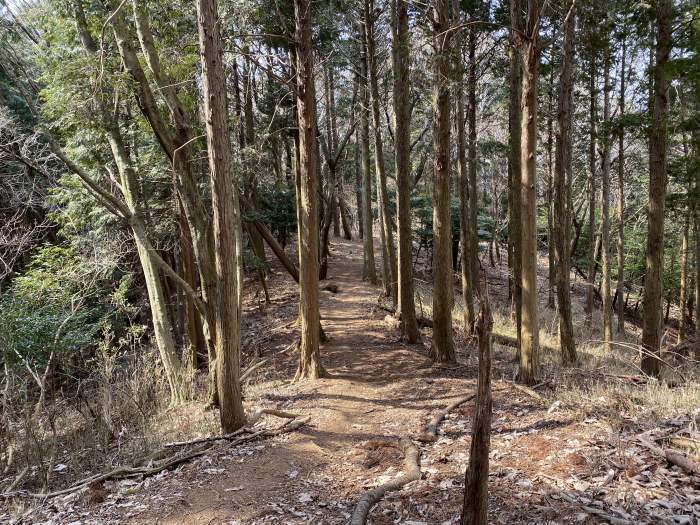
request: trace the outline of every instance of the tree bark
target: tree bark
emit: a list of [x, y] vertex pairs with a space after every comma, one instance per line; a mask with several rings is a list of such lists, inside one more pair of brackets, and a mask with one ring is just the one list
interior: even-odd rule
[[469, 27], [468, 38], [467, 98], [468, 155], [469, 203], [469, 244], [471, 255], [468, 260], [470, 269], [472, 295], [478, 298], [480, 297], [479, 262], [479, 244], [477, 232], [478, 226], [478, 199], [477, 176], [477, 150], [476, 107], [476, 70], [477, 66], [476, 57], [476, 25], [472, 23]]
[[296, 42], [296, 98], [299, 138], [300, 208], [299, 264], [300, 272], [300, 317], [301, 339], [299, 368], [296, 375], [296, 379], [315, 379], [321, 377], [320, 348], [320, 323], [318, 277], [318, 181], [316, 150], [316, 115], [313, 67], [313, 53], [311, 35], [311, 0], [295, 0]]
[[369, 92], [364, 80], [367, 76], [366, 48], [364, 34], [365, 30], [364, 25], [360, 24], [362, 46], [361, 67], [361, 77], [358, 81], [361, 87], [360, 122], [360, 137], [362, 164], [362, 211], [361, 215], [363, 223], [363, 279], [367, 280], [372, 284], [377, 284], [376, 266], [374, 252], [373, 220], [372, 209], [372, 180], [369, 135]]
[[677, 342], [680, 343], [686, 338], [687, 326], [687, 301], [688, 277], [687, 273], [688, 267], [688, 254], [689, 240], [690, 218], [692, 211], [689, 204], [689, 208], [686, 212], [683, 226], [681, 243], [680, 276], [679, 303], [680, 314], [678, 336]]
[[227, 92], [223, 58], [223, 47], [216, 0], [197, 0], [199, 44], [202, 70], [203, 108], [207, 142], [211, 187], [217, 286], [217, 296], [215, 322], [217, 336], [216, 343], [216, 374], [221, 426], [224, 433], [233, 432], [244, 425], [245, 421], [239, 377], [240, 369], [240, 321], [239, 278], [237, 238], [240, 234], [240, 212], [236, 183], [233, 176], [229, 138]]
[[594, 306], [594, 295], [596, 264], [595, 250], [596, 236], [596, 220], [595, 213], [597, 192], [596, 188], [597, 136], [597, 91], [596, 86], [597, 68], [596, 64], [597, 58], [596, 49], [592, 48], [592, 53], [589, 77], [590, 104], [589, 109], [589, 164], [589, 231], [587, 291], [585, 311], [586, 315], [586, 324], [591, 325]]
[[[469, 209], [470, 201], [469, 197], [470, 193], [469, 172], [467, 160], [465, 124], [464, 92], [463, 87], [464, 67], [461, 57], [462, 42], [461, 31], [457, 35], [458, 40], [459, 58], [455, 66], [456, 73], [455, 84], [456, 114], [454, 120], [457, 137], [458, 180], [460, 211], [460, 250], [461, 266], [460, 270], [462, 290], [462, 295], [464, 303], [463, 314], [463, 321], [465, 333], [472, 334], [475, 321], [471, 258], [475, 256], [472, 252], [472, 247], [470, 241], [470, 216]], [[455, 1], [455, 11], [459, 14], [459, 3]]]
[[539, 60], [541, 51], [539, 39], [539, 0], [528, 0], [525, 33], [518, 40], [522, 63], [521, 124], [521, 180], [522, 193], [521, 197], [522, 215], [522, 317], [519, 376], [519, 380], [526, 384], [535, 384], [539, 373], [539, 338], [537, 272], [537, 242], [536, 171], [537, 133], [537, 87], [539, 71]]
[[[550, 68], [548, 87], [547, 138], [546, 146], [547, 148], [547, 188], [546, 192], [547, 226], [548, 275], [548, 292], [547, 307], [554, 309], [556, 305], [555, 298], [557, 277], [556, 266], [556, 245], [554, 219], [554, 136], [553, 122], [554, 118], [554, 68]], [[562, 74], [564, 70], [562, 61]], [[553, 27], [553, 32], [557, 29]], [[567, 50], [563, 50], [564, 55]], [[564, 87], [560, 85], [560, 90]]]
[[521, 0], [510, 0], [511, 40], [509, 94], [509, 195], [508, 203], [509, 209], [509, 262], [511, 286], [512, 316], [515, 320], [518, 343], [518, 356], [520, 351], [522, 316], [522, 301], [521, 260], [522, 244], [521, 221], [521, 186], [520, 182], [521, 164], [520, 154], [522, 138], [521, 131], [521, 123], [522, 115], [520, 103], [522, 84], [522, 68], [520, 55], [517, 48], [517, 35], [523, 31], [522, 10]]
[[553, 184], [554, 198], [553, 222], [556, 286], [559, 323], [559, 337], [563, 364], [573, 364], [577, 360], [573, 328], [570, 291], [570, 267], [569, 230], [571, 211], [568, 206], [566, 174], [571, 161], [572, 97], [573, 99], [575, 30], [576, 21], [575, 8], [573, 3], [564, 24], [564, 38], [557, 117], [558, 123]]
[[616, 292], [618, 297], [617, 308], [617, 328], [618, 334], [625, 335], [625, 313], [624, 303], [621, 299], [624, 295], [624, 264], [625, 260], [624, 249], [624, 227], [625, 223], [624, 219], [625, 205], [624, 177], [625, 161], [624, 154], [625, 134], [624, 127], [625, 105], [626, 73], [626, 37], [623, 33], [622, 39], [621, 62], [620, 71], [621, 71], [619, 99], [619, 114], [621, 122], [619, 129], [618, 144], [618, 157], [617, 161], [618, 175], [618, 221], [617, 252], [618, 274]]
[[378, 191], [378, 201], [380, 209], [380, 216], [384, 237], [382, 241], [384, 245], [384, 250], [388, 264], [388, 271], [384, 277], [388, 284], [387, 288], [395, 305], [397, 304], [398, 295], [397, 262], [391, 218], [388, 199], [386, 174], [381, 130], [382, 126], [380, 111], [380, 103], [377, 74], [377, 58], [375, 37], [374, 10], [374, 0], [365, 0], [364, 11], [365, 34], [367, 51], [367, 69], [369, 76], [369, 84], [371, 99], [371, 109], [374, 128], [375, 158], [375, 167], [377, 175]]
[[416, 343], [421, 339], [415, 312], [412, 260], [412, 239], [410, 202], [411, 192], [410, 167], [410, 124], [409, 55], [410, 51], [408, 11], [407, 0], [392, 0], [392, 50], [395, 151], [395, 171], [397, 186], [398, 242], [398, 301], [397, 312], [400, 318], [402, 335], [408, 343]]
[[449, 61], [450, 46], [449, 5], [447, 0], [436, 0], [434, 5], [433, 22], [433, 45], [434, 49], [433, 64], [433, 147], [434, 177], [433, 200], [433, 243], [434, 247], [433, 268], [434, 289], [433, 294], [433, 331], [432, 352], [434, 361], [443, 363], [455, 361], [455, 354], [452, 329], [452, 310], [453, 304], [451, 243], [450, 176], [449, 164], [450, 152], [450, 97], [449, 88], [450, 72]]
[[642, 343], [645, 352], [642, 358], [642, 371], [657, 378], [661, 369], [659, 360], [662, 328], [661, 314], [663, 287], [662, 283], [664, 246], [664, 212], [667, 178], [668, 106], [669, 74], [666, 70], [672, 46], [672, 32], [673, 6], [672, 0], [659, 0], [656, 4], [657, 29], [656, 46], [656, 64], [653, 70], [654, 82], [654, 98], [649, 145], [649, 165], [650, 169], [646, 268], [643, 313]]
[[603, 77], [604, 77], [604, 88], [602, 150], [602, 231], [601, 247], [602, 251], [602, 282], [601, 291], [602, 297], [603, 331], [604, 348], [606, 353], [610, 353], [612, 349], [611, 343], [613, 339], [612, 318], [611, 278], [610, 243], [610, 196], [611, 138], [609, 130], [610, 114], [610, 72], [611, 54], [610, 43], [606, 42]]
[[473, 420], [469, 462], [465, 476], [465, 486], [463, 506], [461, 521], [461, 525], [486, 525], [488, 513], [488, 491], [489, 459], [492, 406], [491, 383], [492, 337], [493, 320], [488, 302], [482, 302], [480, 315], [475, 327], [478, 338], [479, 360], [479, 367], [475, 414]]
[[[695, 254], [694, 263], [695, 269], [695, 359], [700, 361], [700, 204], [696, 200], [694, 204], [694, 222]], [[695, 170], [694, 193], [696, 195], [700, 194], [700, 170]], [[694, 147], [696, 155], [700, 154], [700, 134], [696, 133], [694, 136]]]

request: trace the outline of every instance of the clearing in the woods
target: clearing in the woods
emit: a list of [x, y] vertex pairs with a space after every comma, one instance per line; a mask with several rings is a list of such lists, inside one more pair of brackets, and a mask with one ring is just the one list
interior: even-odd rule
[[[40, 513], [50, 523], [213, 524], [302, 523], [345, 524], [364, 491], [401, 475], [404, 459], [397, 439], [411, 437], [420, 447], [421, 479], [387, 495], [370, 513], [371, 524], [446, 524], [459, 522], [474, 402], [469, 400], [446, 416], [433, 443], [417, 440], [433, 415], [457, 399], [475, 391], [477, 364], [472, 344], [461, 337], [458, 341], [458, 367], [434, 367], [429, 352], [430, 330], [424, 330], [422, 344], [407, 345], [400, 341], [395, 319], [378, 306], [379, 289], [362, 281], [362, 246], [359, 242], [337, 241], [329, 276], [338, 292], [322, 291], [321, 315], [329, 341], [322, 346], [322, 360], [328, 377], [314, 382], [291, 383], [297, 355], [290, 343], [295, 336], [295, 288], [287, 276], [278, 271], [271, 280], [272, 305], [262, 308], [259, 295], [251, 290], [246, 299], [246, 346], [269, 360], [251, 375], [245, 391], [245, 406], [277, 409], [309, 417], [308, 424], [292, 432], [235, 446], [224, 440], [196, 459], [151, 477], [108, 482], [77, 493], [55, 498]], [[599, 368], [608, 362], [590, 355], [587, 364], [529, 390], [512, 384], [513, 347], [500, 345], [497, 338], [494, 348], [494, 410], [491, 449], [490, 523], [692, 523], [700, 511], [699, 481], [665, 462], [646, 446], [651, 438], [681, 434], [688, 426], [687, 418], [664, 418], [662, 400], [651, 408], [645, 405], [648, 399], [675, 396], [671, 403], [680, 414], [698, 393], [651, 385], [638, 385]], [[187, 405], [162, 416], [171, 438], [194, 421], [212, 419], [197, 406]], [[285, 421], [266, 414], [257, 425], [277, 427]], [[499, 275], [488, 276], [495, 292]], [[545, 363], [555, 363], [557, 355], [545, 357]]]

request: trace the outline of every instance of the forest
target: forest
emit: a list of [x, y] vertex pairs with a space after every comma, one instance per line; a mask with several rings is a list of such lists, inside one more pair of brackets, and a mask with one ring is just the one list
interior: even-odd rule
[[335, 524], [339, 525], [632, 524], [700, 524], [700, 2], [696, 0], [122, 0], [0, 0], [0, 523], [59, 525], [118, 524]]

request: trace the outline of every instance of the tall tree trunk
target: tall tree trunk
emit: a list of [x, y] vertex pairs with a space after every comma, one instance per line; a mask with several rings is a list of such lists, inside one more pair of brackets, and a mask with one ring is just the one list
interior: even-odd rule
[[617, 252], [618, 274], [616, 293], [618, 297], [617, 308], [617, 324], [618, 334], [625, 335], [625, 311], [623, 298], [624, 294], [624, 220], [625, 202], [624, 179], [624, 154], [625, 134], [624, 127], [625, 105], [626, 73], [626, 38], [623, 33], [622, 42], [621, 61], [620, 72], [621, 70], [619, 104], [619, 114], [621, 122], [619, 129], [618, 144], [618, 221]]
[[509, 93], [509, 194], [508, 202], [509, 210], [509, 246], [510, 290], [512, 305], [512, 316], [515, 320], [518, 343], [518, 356], [520, 351], [522, 316], [522, 301], [521, 260], [522, 244], [521, 221], [521, 186], [520, 182], [521, 164], [520, 154], [522, 138], [521, 133], [521, 124], [522, 114], [521, 110], [522, 68], [520, 55], [517, 46], [517, 36], [523, 30], [522, 11], [522, 0], [510, 0], [511, 38]]
[[392, 0], [392, 53], [395, 150], [395, 171], [397, 186], [398, 242], [398, 303], [397, 312], [400, 317], [402, 334], [409, 344], [420, 341], [420, 335], [416, 318], [414, 298], [414, 289], [412, 265], [412, 237], [410, 200], [411, 194], [410, 165], [410, 128], [409, 57], [410, 53], [408, 11], [407, 0]]
[[382, 138], [382, 123], [380, 113], [380, 107], [381, 101], [379, 97], [376, 44], [375, 39], [374, 0], [365, 0], [364, 9], [365, 34], [367, 51], [367, 68], [369, 76], [369, 84], [371, 99], [371, 108], [374, 131], [375, 155], [375, 168], [377, 173], [378, 189], [378, 201], [380, 209], [380, 217], [384, 236], [383, 241], [385, 254], [388, 264], [388, 271], [384, 276], [390, 286], [384, 285], [389, 289], [392, 300], [396, 306], [398, 295], [397, 262], [392, 225], [391, 214], [389, 210], [387, 183]]
[[432, 352], [435, 362], [455, 362], [455, 354], [452, 329], [453, 287], [452, 282], [450, 186], [449, 160], [450, 156], [450, 95], [449, 91], [450, 69], [449, 63], [450, 57], [450, 8], [447, 0], [436, 0], [434, 5], [433, 22], [433, 44], [434, 48], [433, 65], [433, 153], [434, 161], [433, 218], [433, 243], [434, 247], [433, 268], [434, 289], [433, 294], [433, 331]]
[[311, 0], [294, 0], [296, 31], [295, 39], [296, 49], [296, 95], [299, 138], [300, 208], [299, 266], [300, 270], [300, 314], [301, 342], [299, 367], [296, 375], [296, 379], [315, 379], [321, 376], [321, 370], [319, 342], [320, 336], [320, 313], [319, 309], [318, 268], [318, 183], [316, 136], [316, 115], [311, 32]]
[[[475, 321], [472, 280], [470, 258], [474, 256], [471, 249], [469, 230], [470, 226], [469, 199], [469, 172], [467, 164], [467, 151], [464, 113], [465, 115], [463, 82], [464, 72], [464, 66], [461, 56], [462, 45], [463, 41], [462, 32], [458, 32], [456, 36], [458, 43], [457, 47], [459, 51], [455, 66], [455, 84], [456, 114], [454, 120], [457, 137], [457, 154], [459, 179], [458, 184], [459, 191], [460, 229], [460, 250], [461, 266], [460, 270], [463, 300], [464, 304], [463, 313], [463, 324], [467, 334], [472, 333]], [[459, 2], [454, 0], [453, 7], [456, 16], [460, 11]]]
[[[338, 192], [338, 209], [340, 214], [340, 218], [343, 232], [343, 237], [348, 241], [352, 240], [352, 236], [351, 219], [349, 211], [343, 197], [343, 191], [341, 186]], [[338, 182], [342, 184], [342, 179]]]
[[[355, 202], [357, 213], [357, 222], [359, 239], [364, 240], [364, 224], [362, 200], [362, 179], [361, 156], [360, 133], [356, 133], [354, 140], [354, 149], [353, 153], [354, 157], [354, 184]], [[356, 102], [353, 106], [351, 118], [353, 122], [357, 122], [357, 109], [358, 105]], [[356, 92], [360, 89], [359, 84], [359, 75], [355, 75], [354, 81], [355, 85], [354, 91]], [[360, 109], [360, 112], [364, 110]]]
[[361, 94], [360, 115], [360, 137], [362, 164], [362, 215], [363, 227], [363, 279], [367, 280], [372, 284], [377, 284], [376, 268], [374, 252], [372, 201], [372, 180], [370, 154], [369, 131], [369, 91], [364, 81], [367, 75], [366, 46], [364, 44], [364, 25], [360, 23], [362, 40], [361, 75], [360, 83]]
[[[555, 259], [556, 243], [554, 232], [554, 151], [554, 132], [553, 128], [554, 114], [554, 68], [550, 68], [548, 87], [547, 141], [547, 186], [546, 195], [547, 201], [546, 205], [547, 213], [547, 237], [548, 259], [548, 297], [547, 304], [548, 308], [554, 308], [556, 304], [555, 301], [555, 295], [557, 276]], [[553, 27], [553, 32], [557, 29]], [[560, 89], [564, 86], [560, 85]]]
[[[694, 222], [695, 254], [694, 263], [695, 269], [695, 359], [700, 361], [700, 203], [694, 202]], [[696, 195], [700, 194], [700, 170], [695, 170], [694, 191]], [[700, 135], [696, 132], [694, 139], [694, 147], [696, 155], [700, 154]]]
[[468, 154], [469, 202], [469, 245], [471, 254], [469, 258], [470, 274], [472, 286], [472, 294], [476, 297], [480, 297], [479, 260], [479, 245], [477, 232], [478, 204], [477, 171], [476, 91], [476, 70], [477, 66], [476, 57], [476, 25], [472, 23], [469, 27], [468, 40], [467, 99]]
[[585, 311], [586, 315], [586, 323], [591, 325], [594, 307], [596, 263], [595, 251], [596, 235], [596, 218], [595, 214], [597, 191], [596, 187], [597, 145], [597, 90], [596, 86], [597, 68], [596, 62], [597, 58], [596, 49], [593, 47], [589, 75], [589, 91], [590, 95], [589, 118], [589, 210], [589, 233], [587, 290]]
[[601, 289], [602, 299], [604, 350], [610, 354], [612, 347], [611, 343], [613, 339], [612, 320], [611, 278], [610, 243], [610, 197], [611, 137], [609, 130], [610, 112], [610, 72], [611, 54], [610, 43], [606, 42], [603, 75], [604, 79], [603, 128], [602, 141], [602, 234], [601, 244], [602, 252], [602, 284]]
[[662, 328], [661, 313], [663, 288], [662, 283], [664, 247], [664, 211], [667, 177], [668, 107], [669, 72], [666, 70], [672, 46], [672, 32], [673, 4], [672, 0], [658, 0], [656, 4], [657, 29], [656, 46], [656, 65], [653, 70], [654, 82], [654, 100], [649, 143], [649, 164], [650, 170], [646, 267], [643, 314], [642, 344], [645, 352], [642, 358], [642, 370], [647, 374], [657, 377], [660, 372], [660, 364], [659, 360]]
[[236, 238], [240, 233], [240, 214], [236, 184], [231, 170], [232, 166], [229, 139], [227, 92], [223, 60], [223, 48], [216, 0], [197, 0], [199, 40], [201, 58], [203, 97], [211, 185], [217, 280], [218, 284], [215, 322], [217, 335], [216, 351], [217, 387], [222, 431], [228, 434], [243, 426], [245, 421], [239, 377], [240, 359], [240, 315], [238, 259]]
[[[184, 293], [185, 313], [188, 337], [191, 348], [193, 361], [192, 366], [197, 367], [199, 363], [198, 356], [203, 355], [207, 353], [201, 318], [192, 299]], [[191, 236], [184, 213], [179, 213], [178, 218], [180, 234], [180, 242], [181, 252], [180, 256], [183, 279], [188, 282], [193, 289], [197, 289], [196, 268]]]
[[690, 204], [685, 216], [683, 227], [681, 243], [680, 278], [679, 303], [680, 314], [678, 336], [678, 343], [686, 339], [687, 328], [687, 300], [688, 278], [687, 272], [688, 266], [688, 256], [690, 220], [692, 212]]
[[525, 34], [519, 38], [519, 49], [522, 62], [521, 125], [521, 179], [522, 193], [521, 197], [522, 213], [522, 320], [520, 352], [519, 380], [526, 384], [535, 384], [539, 371], [539, 336], [537, 270], [537, 230], [536, 181], [537, 123], [537, 87], [539, 71], [540, 46], [539, 31], [539, 0], [528, 0]]
[[465, 486], [461, 525], [486, 525], [488, 512], [488, 491], [489, 459], [492, 406], [491, 383], [492, 335], [493, 321], [488, 303], [482, 302], [479, 318], [475, 326], [475, 330], [478, 336], [479, 366], [476, 407], [472, 428], [472, 437], [470, 447], [469, 462], [465, 476]]
[[575, 34], [576, 16], [573, 4], [565, 21], [562, 65], [561, 70], [557, 120], [558, 120], [558, 129], [556, 137], [556, 146], [553, 187], [554, 195], [554, 214], [553, 219], [556, 285], [559, 321], [559, 337], [563, 364], [574, 364], [577, 358], [574, 337], [571, 306], [570, 287], [570, 269], [569, 230], [571, 211], [568, 206], [567, 185], [566, 175], [571, 162], [571, 133], [573, 86]]

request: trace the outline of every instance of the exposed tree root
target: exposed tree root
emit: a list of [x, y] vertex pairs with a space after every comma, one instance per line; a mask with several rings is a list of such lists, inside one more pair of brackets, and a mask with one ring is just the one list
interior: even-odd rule
[[[367, 492], [360, 498], [353, 512], [349, 525], [365, 525], [370, 510], [387, 492], [399, 489], [409, 482], [421, 479], [420, 462], [420, 451], [410, 438], [403, 438], [398, 442], [404, 454], [404, 474], [397, 478]], [[422, 434], [416, 440], [429, 443], [437, 440], [437, 430], [440, 423], [449, 412], [464, 403], [474, 399], [475, 395], [473, 394], [458, 399], [444, 409], [437, 412], [426, 426]]]
[[409, 438], [403, 438], [398, 442], [404, 454], [404, 473], [399, 477], [366, 492], [360, 499], [354, 509], [349, 525], [365, 525], [370, 510], [387, 492], [399, 489], [408, 483], [417, 480], [421, 478], [420, 465], [420, 452], [416, 445]]
[[435, 413], [431, 420], [426, 425], [421, 435], [416, 438], [419, 441], [427, 443], [434, 442], [437, 440], [437, 429], [440, 423], [448, 413], [464, 403], [474, 399], [475, 395], [473, 394], [458, 399], [449, 405], [444, 409]]

